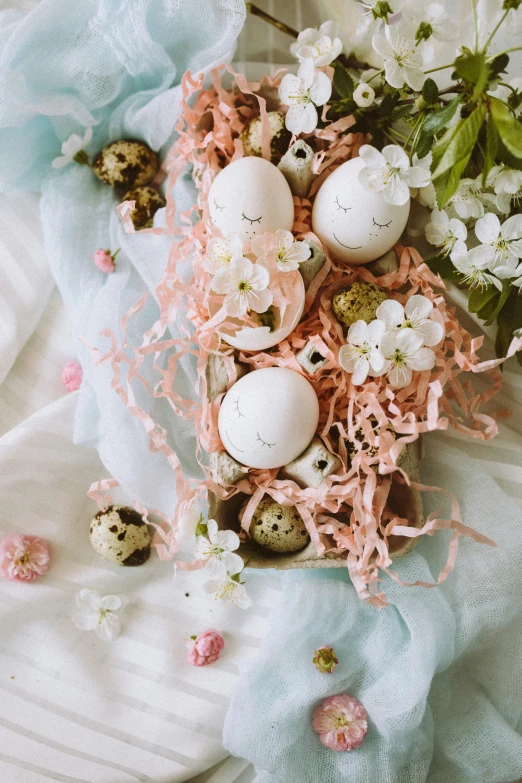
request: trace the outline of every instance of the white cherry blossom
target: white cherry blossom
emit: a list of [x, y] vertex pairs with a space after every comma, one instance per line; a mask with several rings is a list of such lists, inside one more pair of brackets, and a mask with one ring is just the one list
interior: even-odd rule
[[206, 253], [204, 261], [204, 268], [212, 274], [216, 274], [227, 267], [234, 256], [241, 256], [243, 249], [242, 240], [237, 234], [233, 233], [224, 238], [220, 237], [214, 237], [209, 240], [206, 249]]
[[74, 161], [83, 164], [88, 164], [88, 158], [84, 151], [85, 147], [91, 142], [93, 134], [92, 127], [87, 127], [82, 138], [77, 134], [73, 134], [65, 141], [61, 144], [61, 151], [62, 155], [55, 158], [52, 162], [52, 167], [57, 169], [66, 166]]
[[468, 178], [461, 179], [456, 191], [450, 202], [453, 206], [459, 217], [465, 220], [472, 218], [478, 219], [484, 215], [484, 206], [479, 197], [482, 193], [480, 185], [475, 179]]
[[506, 18], [506, 30], [510, 35], [519, 36], [522, 32], [522, 7], [519, 6], [517, 9], [513, 8], [510, 9]]
[[331, 80], [324, 73], [315, 70], [313, 58], [306, 58], [301, 63], [297, 75], [287, 74], [283, 77], [279, 89], [279, 96], [282, 103], [289, 106], [286, 116], [285, 124], [288, 130], [297, 135], [301, 133], [310, 133], [317, 127], [318, 115], [316, 107], [324, 105], [330, 99], [332, 88]]
[[463, 282], [467, 284], [470, 289], [487, 287], [492, 284], [502, 291], [502, 285], [499, 279], [488, 272], [488, 260], [478, 257], [476, 251], [481, 248], [474, 248], [460, 253], [454, 253], [451, 260], [456, 269], [463, 277]]
[[380, 350], [380, 343], [385, 331], [385, 324], [380, 319], [375, 319], [369, 324], [362, 320], [358, 321], [350, 326], [347, 337], [347, 344], [341, 347], [339, 353], [339, 363], [345, 371], [352, 374], [352, 381], [354, 385], [360, 385], [365, 381], [369, 373], [376, 375], [380, 374], [384, 367], [384, 358]]
[[493, 167], [489, 173], [488, 178], [488, 184], [493, 187], [496, 195], [495, 204], [498, 210], [504, 214], [509, 214], [511, 210], [511, 206], [512, 200], [519, 204], [522, 199], [522, 171], [516, 169], [512, 169], [503, 165], [499, 165]]
[[419, 51], [422, 55], [424, 65], [430, 63], [433, 59], [435, 52], [435, 44], [456, 40], [459, 34], [458, 28], [441, 3], [425, 3], [415, 0], [406, 5], [402, 13], [402, 19], [409, 25], [413, 27]]
[[242, 256], [234, 256], [226, 267], [215, 275], [212, 282], [212, 289], [219, 294], [225, 294], [224, 306], [228, 314], [233, 317], [244, 316], [249, 309], [259, 313], [265, 312], [272, 303], [272, 294], [268, 289], [270, 276], [268, 270], [260, 264], [254, 264], [248, 259]]
[[487, 213], [475, 224], [475, 233], [477, 238], [482, 244], [473, 250], [474, 257], [485, 262], [489, 270], [499, 278], [504, 279], [515, 276], [519, 260], [522, 256], [522, 215], [517, 214], [509, 218], [501, 225], [498, 216], [492, 213]]
[[198, 536], [193, 555], [199, 560], [206, 560], [205, 571], [212, 579], [224, 577], [228, 571], [232, 575], [241, 572], [244, 566], [242, 558], [233, 552], [240, 546], [240, 540], [236, 533], [230, 530], [219, 531], [216, 520], [210, 519], [207, 524], [207, 536], [202, 535]]
[[386, 80], [390, 86], [401, 89], [406, 83], [412, 90], [421, 91], [425, 78], [422, 70], [423, 60], [409, 32], [400, 25], [389, 26], [385, 25], [385, 36], [378, 34], [373, 37], [372, 44], [375, 51], [383, 57]]
[[422, 158], [418, 157], [417, 153], [414, 153], [412, 160], [412, 166], [424, 168], [426, 171], [426, 176], [430, 178], [429, 184], [416, 188], [410, 188], [410, 193], [411, 197], [416, 197], [422, 206], [426, 206], [433, 210], [436, 206], [436, 196], [434, 187], [431, 181], [431, 175], [432, 151]]
[[395, 388], [404, 388], [411, 382], [413, 371], [431, 370], [435, 364], [436, 358], [434, 352], [429, 348], [423, 346], [423, 337], [411, 329], [402, 329], [397, 332], [386, 332], [381, 343], [381, 349], [385, 359], [385, 367], [391, 386]]
[[96, 591], [89, 589], [82, 589], [76, 596], [76, 604], [79, 611], [73, 615], [72, 619], [77, 628], [81, 630], [94, 630], [97, 636], [104, 641], [108, 641], [117, 637], [121, 629], [121, 624], [117, 613], [124, 607], [125, 601], [117, 595], [108, 595], [102, 598]]
[[422, 295], [416, 294], [409, 298], [404, 307], [398, 300], [388, 299], [381, 303], [377, 309], [376, 316], [383, 321], [388, 331], [395, 332], [402, 330], [410, 331], [420, 336], [425, 346], [433, 346], [438, 344], [444, 335], [444, 329], [438, 321], [432, 320], [433, 304], [428, 298]]
[[203, 585], [206, 592], [213, 595], [215, 599], [222, 599], [227, 603], [231, 601], [240, 608], [245, 609], [249, 608], [252, 604], [252, 600], [248, 595], [244, 584], [228, 576], [218, 579], [214, 579], [210, 580]]
[[[293, 234], [289, 231], [280, 229], [275, 232], [276, 247], [275, 248], [275, 258], [278, 269], [283, 272], [296, 271], [301, 263], [309, 259], [312, 251], [309, 244], [303, 241], [295, 241]], [[251, 245], [252, 251], [258, 258], [262, 259], [266, 257], [266, 239], [264, 234], [260, 234], [253, 239]]]
[[403, 149], [396, 145], [389, 145], [384, 147], [381, 152], [370, 145], [363, 145], [360, 149], [359, 153], [365, 164], [358, 176], [360, 184], [367, 190], [380, 192], [388, 203], [396, 205], [401, 205], [406, 203], [410, 197], [410, 187], [420, 188], [428, 185], [430, 181], [430, 172], [423, 165], [411, 166], [408, 156]]
[[353, 99], [358, 106], [362, 108], [366, 108], [372, 105], [375, 99], [375, 92], [371, 85], [361, 82], [356, 88], [353, 93]]
[[180, 517], [176, 531], [174, 535], [176, 541], [181, 551], [187, 551], [192, 552], [196, 543], [196, 529], [203, 519], [202, 515], [191, 505], [184, 514]]
[[339, 28], [338, 23], [330, 20], [322, 24], [319, 29], [315, 28], [308, 28], [299, 33], [298, 40], [289, 47], [291, 52], [300, 62], [307, 58], [312, 58], [315, 67], [317, 68], [328, 65], [339, 56], [342, 49], [342, 42], [338, 36]]
[[440, 210], [437, 208], [432, 211], [431, 220], [425, 227], [426, 238], [429, 243], [440, 248], [442, 253], [451, 256], [453, 252], [461, 256], [466, 250], [465, 241], [467, 237], [467, 229], [464, 223], [455, 217], [450, 219], [445, 210]]

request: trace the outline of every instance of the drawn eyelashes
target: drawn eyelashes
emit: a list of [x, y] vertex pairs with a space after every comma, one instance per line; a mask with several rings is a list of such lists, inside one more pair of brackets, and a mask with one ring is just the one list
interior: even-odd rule
[[374, 218], [372, 218], [373, 222], [374, 225], [380, 228], [387, 227], [391, 224], [392, 220], [391, 219], [388, 223], [382, 224], [377, 223]]
[[224, 210], [226, 208], [223, 206], [218, 205], [215, 199], [214, 200], [214, 204], [216, 208], [220, 210]]
[[270, 448], [276, 444], [274, 443], [269, 443], [264, 441], [260, 436], [258, 432], [257, 433], [257, 440], [261, 442], [263, 444], [261, 445], [267, 446]]
[[246, 417], [242, 413], [239, 408], [239, 400], [240, 398], [239, 397], [235, 400], [234, 405], [234, 413], [235, 411], [238, 415], [238, 417]]
[[338, 205], [338, 209], [341, 209], [346, 212], [351, 209], [353, 208], [349, 207], [346, 208], [341, 205], [338, 200], [338, 198], [336, 195], [336, 204]]
[[260, 223], [262, 216], [256, 219], [252, 219], [247, 216], [243, 213], [242, 214], [242, 220], [247, 220], [252, 224], [258, 222], [256, 223]]

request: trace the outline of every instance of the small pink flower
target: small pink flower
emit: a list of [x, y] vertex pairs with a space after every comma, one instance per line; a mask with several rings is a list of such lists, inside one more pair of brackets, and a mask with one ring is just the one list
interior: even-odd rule
[[319, 672], [324, 673], [331, 673], [335, 670], [336, 666], [339, 662], [336, 656], [333, 648], [325, 645], [323, 645], [315, 651], [314, 655], [313, 662]]
[[360, 746], [367, 732], [367, 715], [363, 706], [354, 698], [346, 694], [342, 694], [325, 698], [322, 703], [314, 709], [312, 721], [312, 725], [319, 737], [320, 742], [325, 746], [336, 751], [349, 751]]
[[224, 640], [218, 631], [211, 629], [191, 638], [191, 640], [187, 641], [187, 647], [189, 651], [188, 660], [193, 666], [204, 666], [215, 662], [219, 658], [219, 654], [224, 645]]
[[73, 392], [80, 388], [83, 377], [83, 372], [81, 366], [75, 362], [71, 362], [64, 366], [61, 377], [63, 385], [68, 393]]
[[46, 573], [49, 567], [50, 555], [48, 544], [43, 540], [35, 536], [16, 534], [9, 534], [0, 541], [0, 576], [11, 581], [31, 582]]
[[110, 274], [114, 272], [116, 267], [115, 263], [115, 259], [119, 251], [119, 249], [112, 255], [109, 249], [98, 249], [94, 255], [94, 263], [99, 270], [107, 274]]

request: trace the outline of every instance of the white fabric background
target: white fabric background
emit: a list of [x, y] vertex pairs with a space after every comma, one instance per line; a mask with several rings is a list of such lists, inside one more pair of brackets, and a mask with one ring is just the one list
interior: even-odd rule
[[[189, 779], [199, 783], [248, 783], [254, 779], [253, 769], [240, 759], [227, 759], [220, 740], [222, 723], [240, 659], [253, 656], [266, 632], [271, 611], [280, 594], [276, 577], [250, 576], [248, 584], [256, 605], [247, 613], [215, 604], [203, 594], [199, 577], [180, 575], [172, 582], [172, 567], [155, 559], [141, 569], [121, 570], [97, 558], [87, 541], [87, 525], [97, 507], [85, 495], [91, 482], [106, 475], [95, 453], [71, 444], [76, 394], [65, 396], [59, 380], [64, 362], [74, 360], [76, 348], [70, 337], [67, 315], [53, 284], [42, 247], [36, 194], [0, 198], [0, 534], [17, 531], [42, 535], [53, 543], [54, 566], [44, 581], [28, 586], [2, 582], [0, 593], [0, 783], [40, 783], [45, 780], [66, 783], [174, 783]], [[466, 453], [480, 460], [505, 491], [522, 504], [522, 377], [513, 359], [505, 370], [505, 385], [497, 403], [510, 407], [513, 415], [500, 423], [500, 437], [491, 443], [470, 442], [448, 433], [431, 436], [451, 439]], [[109, 646], [74, 628], [70, 620], [76, 592], [83, 586], [130, 596], [123, 635]], [[288, 62], [288, 38], [258, 19], [249, 18], [240, 39], [237, 54], [238, 61]], [[184, 639], [212, 625], [224, 631], [227, 646], [219, 662], [208, 668], [194, 669], [185, 662]], [[320, 2], [260, 0], [259, 5], [298, 29], [321, 21]], [[35, 0], [3, 1], [0, 8], [15, 6], [24, 10], [35, 4]]]

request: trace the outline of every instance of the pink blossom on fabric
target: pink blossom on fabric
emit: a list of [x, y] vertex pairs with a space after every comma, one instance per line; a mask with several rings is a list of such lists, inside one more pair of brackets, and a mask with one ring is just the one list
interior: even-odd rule
[[224, 640], [218, 631], [210, 629], [193, 638], [187, 642], [187, 648], [189, 649], [188, 660], [193, 666], [203, 666], [213, 663], [218, 660], [221, 649], [224, 647]]
[[360, 746], [367, 732], [367, 715], [365, 709], [355, 698], [345, 694], [325, 698], [322, 703], [314, 709], [312, 721], [312, 725], [319, 737], [320, 742], [325, 746], [336, 751], [350, 751]]
[[114, 272], [116, 267], [114, 260], [116, 254], [112, 255], [109, 249], [98, 249], [94, 255], [94, 262], [97, 268], [106, 274], [110, 274]]
[[48, 545], [45, 541], [35, 536], [16, 534], [10, 534], [0, 540], [0, 577], [13, 581], [32, 582], [47, 572], [50, 561], [50, 553]]
[[72, 362], [65, 365], [62, 372], [62, 384], [69, 393], [73, 392], [80, 388], [83, 377], [83, 372], [81, 367], [77, 362]]

